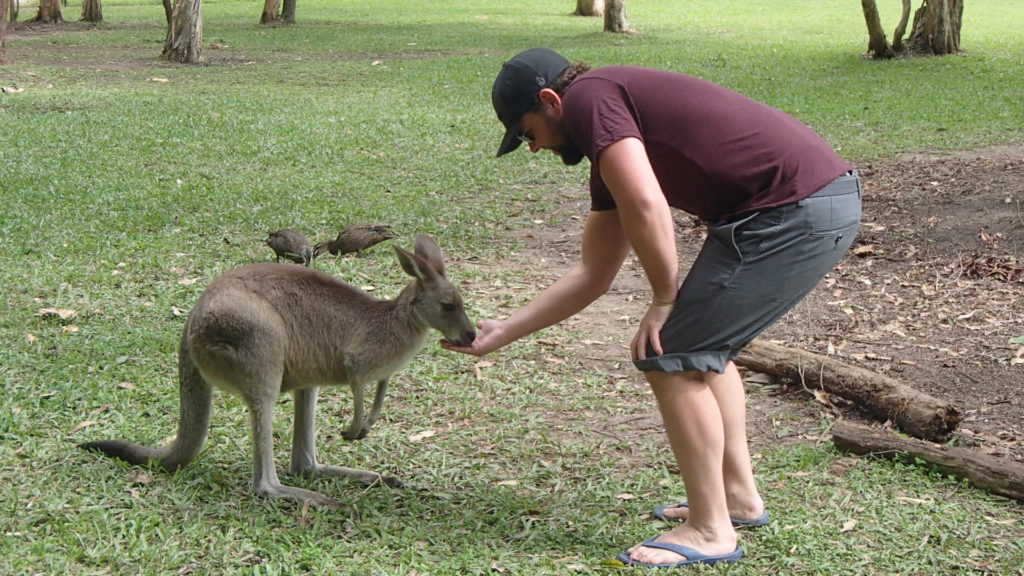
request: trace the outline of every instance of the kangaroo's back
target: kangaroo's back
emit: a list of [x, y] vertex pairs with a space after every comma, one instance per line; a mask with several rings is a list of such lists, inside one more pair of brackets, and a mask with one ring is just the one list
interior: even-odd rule
[[308, 268], [283, 267], [274, 263], [258, 263], [244, 266], [227, 271], [215, 279], [201, 295], [194, 309], [208, 314], [214, 302], [216, 307], [237, 306], [240, 310], [259, 299], [272, 305], [283, 316], [294, 317], [294, 322], [299, 325], [324, 321], [363, 310], [371, 310], [383, 303], [354, 286], [319, 270]]
[[[379, 367], [391, 364], [401, 357], [403, 365], [423, 342], [426, 332], [424, 323], [410, 314], [404, 293], [395, 300], [377, 300], [358, 289], [325, 273], [313, 269], [273, 264], [253, 264], [228, 271], [216, 279], [201, 295], [188, 319], [184, 337], [201, 372], [217, 386], [238, 393], [242, 373], [257, 369], [282, 381], [281, 392], [308, 386], [345, 385], [361, 374], [377, 373]], [[405, 291], [416, 290], [411, 284]]]

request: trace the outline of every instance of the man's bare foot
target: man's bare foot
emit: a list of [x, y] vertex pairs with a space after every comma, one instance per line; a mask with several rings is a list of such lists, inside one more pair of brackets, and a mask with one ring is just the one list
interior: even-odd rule
[[[684, 522], [688, 519], [689, 513], [689, 509], [687, 501], [673, 504], [666, 504], [655, 509], [653, 515], [658, 518], [666, 521], [677, 522]], [[769, 517], [767, 512], [763, 505], [759, 513], [740, 513], [730, 510], [730, 518], [734, 527], [757, 527], [762, 526], [768, 522]]]
[[710, 539], [701, 533], [682, 525], [652, 540], [656, 543], [686, 547], [698, 552], [700, 556], [689, 557], [681, 552], [659, 547], [653, 547], [641, 543], [629, 548], [625, 554], [629, 561], [651, 565], [674, 564], [689, 561], [713, 563], [717, 561], [733, 562], [743, 554], [738, 550], [735, 532], [718, 535]]

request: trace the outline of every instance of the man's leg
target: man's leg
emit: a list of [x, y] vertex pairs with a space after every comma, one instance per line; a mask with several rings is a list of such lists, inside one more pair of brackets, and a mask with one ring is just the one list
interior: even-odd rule
[[[764, 505], [755, 483], [749, 450], [746, 429], [745, 395], [741, 379], [734, 363], [728, 362], [724, 374], [706, 373], [705, 377], [721, 411], [725, 437], [723, 466], [722, 470], [729, 514], [731, 518], [746, 520], [755, 519], [763, 513]], [[664, 514], [668, 518], [685, 520], [689, 514], [689, 508], [673, 506], [665, 509]]]
[[[670, 443], [686, 487], [690, 508], [690, 517], [686, 523], [660, 536], [657, 540], [691, 547], [707, 555], [716, 556], [732, 553], [737, 547], [737, 537], [730, 520], [723, 474], [724, 464], [723, 460], [727, 442], [734, 442], [734, 432], [726, 432], [726, 421], [732, 425], [737, 419], [735, 405], [721, 406], [713, 387], [739, 386], [742, 397], [742, 385], [735, 369], [724, 374], [692, 372], [645, 372], [658, 403]], [[628, 551], [633, 560], [646, 563], [666, 563], [684, 560], [680, 555], [670, 551], [636, 545]], [[732, 402], [734, 393], [723, 397]], [[741, 412], [745, 408], [741, 403], [738, 408]], [[749, 456], [745, 460], [749, 469]], [[741, 414], [740, 422], [746, 421]]]
[[[841, 177], [813, 197], [736, 220], [709, 226], [708, 237], [680, 289], [677, 304], [660, 334], [665, 353], [657, 357], [649, 347], [647, 359], [633, 361], [637, 368], [644, 371], [656, 395], [688, 495], [689, 510], [667, 510], [668, 515], [688, 515], [688, 521], [658, 539], [684, 544], [710, 555], [727, 554], [735, 549], [736, 534], [731, 525], [723, 528], [721, 518], [754, 519], [765, 509], [754, 483], [746, 439], [744, 392], [737, 370], [727, 359], [798, 303], [831, 270], [853, 242], [860, 216], [860, 186], [855, 176]], [[649, 563], [676, 562], [671, 553], [636, 545], [631, 551], [633, 559]]]

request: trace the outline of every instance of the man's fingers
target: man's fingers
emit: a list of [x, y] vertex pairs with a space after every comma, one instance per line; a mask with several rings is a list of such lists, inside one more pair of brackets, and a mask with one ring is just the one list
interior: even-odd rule
[[652, 335], [650, 343], [656, 355], [660, 356], [664, 354], [664, 352], [660, 340], [660, 333], [656, 330]]
[[631, 353], [634, 361], [646, 359], [646, 338], [642, 331], [639, 331], [636, 335], [633, 340], [631, 347]]

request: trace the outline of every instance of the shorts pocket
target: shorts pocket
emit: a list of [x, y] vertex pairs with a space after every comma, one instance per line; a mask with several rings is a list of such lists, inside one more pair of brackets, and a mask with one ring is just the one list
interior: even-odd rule
[[744, 260], [756, 257], [762, 253], [768, 247], [776, 242], [786, 223], [788, 215], [792, 209], [792, 205], [786, 205], [757, 213], [751, 217], [738, 223], [734, 230], [734, 240], [739, 253]]
[[742, 226], [747, 222], [757, 216], [757, 212], [734, 221], [722, 222], [709, 225], [708, 230], [708, 243], [717, 249], [720, 254], [724, 251], [739, 259], [743, 256], [737, 241], [739, 233], [736, 229]]
[[848, 194], [839, 196], [811, 197], [801, 201], [809, 227], [809, 236], [814, 237], [829, 237], [841, 232], [845, 233], [858, 228], [861, 214], [859, 194]]

